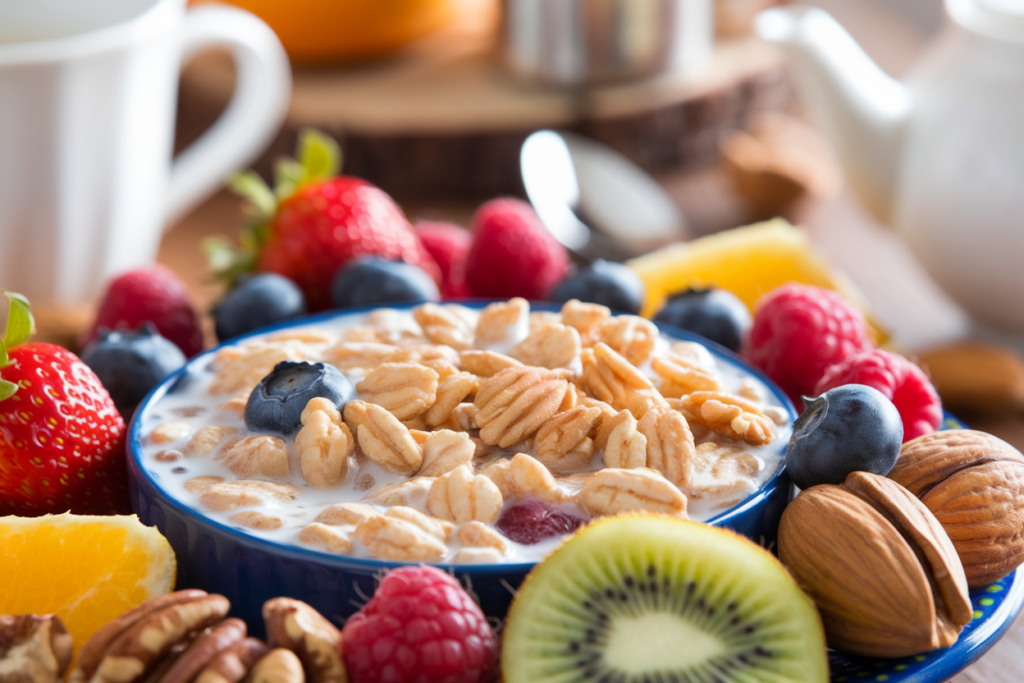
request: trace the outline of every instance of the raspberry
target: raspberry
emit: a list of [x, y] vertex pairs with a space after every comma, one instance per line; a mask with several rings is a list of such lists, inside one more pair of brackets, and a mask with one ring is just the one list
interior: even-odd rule
[[387, 572], [370, 602], [346, 622], [343, 629], [342, 653], [351, 683], [477, 683], [488, 679], [496, 664], [498, 645], [496, 637], [479, 607], [454, 578], [438, 569], [430, 566], [406, 566]]
[[515, 542], [527, 545], [535, 544], [546, 538], [574, 531], [582, 525], [583, 520], [547, 506], [539, 501], [531, 499], [506, 509], [496, 522], [496, 527], [507, 537]]
[[83, 347], [97, 336], [98, 328], [102, 326], [114, 330], [120, 328], [136, 330], [145, 322], [151, 322], [162, 336], [176, 344], [187, 357], [192, 357], [202, 351], [204, 344], [203, 334], [195, 311], [189, 302], [186, 287], [173, 271], [161, 266], [153, 266], [149, 268], [130, 271], [115, 278], [110, 284], [101, 305], [95, 322], [82, 343]]
[[471, 234], [460, 226], [442, 222], [420, 221], [414, 226], [414, 231], [427, 251], [437, 263], [441, 272], [442, 282], [441, 293], [444, 298], [454, 298], [470, 296], [465, 280], [465, 270], [466, 260], [472, 240]]
[[810, 395], [827, 369], [854, 353], [871, 349], [874, 345], [860, 311], [836, 291], [792, 283], [775, 289], [761, 298], [744, 351], [745, 356], [780, 386], [798, 407], [801, 395]]
[[514, 199], [496, 199], [481, 205], [473, 219], [473, 241], [466, 263], [466, 282], [472, 294], [481, 297], [546, 299], [551, 291], [566, 275], [569, 263], [566, 250], [545, 228], [533, 208], [527, 203]]
[[893, 402], [901, 416], [903, 424], [903, 442], [934, 431], [940, 426], [943, 416], [940, 399], [932, 384], [922, 370], [903, 356], [878, 349], [854, 354], [828, 369], [815, 388], [814, 394], [819, 395], [830, 389], [847, 384], [859, 384], [869, 386], [877, 390]]

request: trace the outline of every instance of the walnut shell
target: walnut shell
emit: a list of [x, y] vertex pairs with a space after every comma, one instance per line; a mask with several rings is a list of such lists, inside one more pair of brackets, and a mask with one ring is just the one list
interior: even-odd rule
[[921, 502], [895, 482], [871, 473], [853, 472], [842, 485], [819, 485], [802, 491], [783, 513], [778, 534], [779, 556], [801, 586], [817, 602], [830, 646], [873, 658], [907, 656], [952, 645], [973, 615], [966, 580], [952, 543], [936, 519]]
[[919, 498], [937, 518], [951, 539], [963, 565], [970, 587], [984, 586], [1007, 575], [1024, 562], [1024, 456], [1012, 446], [992, 435], [974, 430], [959, 429], [934, 432], [904, 443], [896, 464], [889, 476]]

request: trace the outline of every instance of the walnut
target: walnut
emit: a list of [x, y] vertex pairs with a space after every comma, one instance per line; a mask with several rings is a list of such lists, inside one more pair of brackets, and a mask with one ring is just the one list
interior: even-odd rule
[[54, 615], [40, 616], [32, 614], [0, 615], [0, 679], [6, 683], [59, 683], [71, 661], [74, 644], [73, 639], [60, 619]]
[[414, 524], [394, 517], [376, 516], [368, 519], [357, 526], [355, 530], [355, 538], [366, 547], [372, 555], [385, 560], [408, 561], [438, 561], [447, 553], [447, 546], [435, 536], [423, 530]]
[[437, 372], [425, 366], [413, 363], [384, 363], [373, 370], [363, 380], [356, 384], [356, 389], [360, 399], [383, 407], [400, 420], [408, 420], [424, 412], [435, 401], [439, 376]]
[[562, 404], [570, 387], [566, 380], [557, 378], [552, 371], [524, 366], [509, 368], [488, 379], [482, 381], [474, 402], [477, 407], [476, 422], [481, 427], [480, 438], [486, 443], [506, 448], [522, 441], [535, 433], [543, 423], [555, 415]]
[[481, 474], [493, 481], [504, 499], [533, 498], [548, 502], [559, 503], [565, 502], [565, 496], [558, 486], [550, 471], [536, 459], [524, 453], [518, 453], [510, 459], [498, 460], [484, 468]]
[[346, 478], [349, 467], [349, 458], [354, 450], [355, 441], [349, 427], [342, 422], [340, 413], [331, 401], [321, 398], [314, 398], [308, 402], [301, 416], [302, 427], [295, 436], [295, 444], [299, 452], [299, 462], [300, 470], [305, 481], [315, 488], [324, 489], [334, 486]]
[[504, 302], [495, 302], [484, 308], [477, 323], [474, 344], [474, 348], [483, 349], [494, 346], [500, 346], [511, 347], [527, 337], [529, 329], [529, 303], [524, 299], [517, 297]]
[[471, 547], [491, 547], [503, 554], [507, 552], [508, 546], [502, 535], [486, 524], [478, 521], [470, 521], [460, 526], [457, 536], [460, 545]]
[[449, 430], [441, 430], [430, 433], [423, 445], [423, 462], [416, 476], [437, 477], [472, 461], [475, 451], [475, 445], [466, 432], [457, 432]]
[[420, 326], [428, 339], [432, 342], [449, 346], [457, 350], [469, 349], [472, 345], [473, 333], [472, 328], [464, 319], [448, 308], [432, 303], [427, 303], [413, 309], [413, 317]]
[[578, 357], [581, 349], [581, 339], [578, 331], [571, 327], [559, 324], [544, 326], [532, 332], [512, 350], [511, 355], [525, 364], [551, 369], [567, 367]]
[[447, 422], [458, 405], [477, 392], [479, 385], [479, 379], [474, 375], [463, 372], [457, 372], [442, 379], [437, 387], [436, 399], [423, 416], [428, 427], [437, 427]]
[[686, 466], [695, 456], [694, 438], [683, 415], [667, 407], [651, 410], [637, 423], [637, 431], [643, 434], [647, 441], [647, 466], [660, 472], [671, 482], [678, 485], [684, 479]]
[[407, 427], [385, 409], [377, 405], [358, 401], [350, 401], [345, 408], [345, 419], [356, 436], [360, 448], [364, 454], [386, 470], [407, 476], [413, 475], [420, 467], [423, 457], [421, 448], [412, 437]]
[[587, 466], [596, 451], [594, 442], [590, 435], [596, 428], [602, 417], [602, 409], [580, 405], [559, 414], [548, 421], [538, 430], [535, 441], [536, 459], [548, 467], [562, 471], [580, 469]]
[[315, 521], [302, 529], [298, 535], [298, 541], [316, 546], [329, 553], [343, 555], [351, 554], [352, 548], [352, 542], [348, 535], [343, 531], [318, 521]]
[[755, 405], [737, 396], [721, 392], [699, 391], [683, 397], [681, 403], [683, 409], [690, 413], [711, 430], [730, 439], [741, 440], [754, 446], [770, 444], [773, 438], [773, 422]]
[[657, 327], [649, 321], [638, 316], [628, 315], [621, 315], [610, 318], [602, 323], [597, 332], [598, 339], [620, 354], [632, 364], [639, 365], [646, 361], [654, 351], [659, 334]]
[[426, 509], [431, 515], [440, 519], [460, 523], [476, 520], [486, 522], [494, 522], [500, 513], [503, 503], [502, 495], [498, 488], [487, 476], [474, 475], [469, 465], [463, 465], [437, 478], [431, 486], [427, 496]]
[[265, 435], [258, 435], [244, 438], [233, 442], [221, 451], [216, 458], [236, 476], [247, 478], [257, 476], [272, 478], [283, 478], [288, 476], [290, 470], [289, 459], [284, 440], [280, 437]]
[[208, 456], [222, 443], [229, 438], [235, 436], [239, 430], [233, 427], [221, 426], [209, 426], [200, 430], [194, 434], [184, 449], [184, 453], [189, 456]]
[[589, 477], [575, 499], [579, 506], [593, 516], [613, 515], [624, 512], [647, 512], [686, 517], [687, 498], [680, 490], [658, 472], [648, 469], [626, 469], [606, 468], [595, 473]]
[[492, 351], [472, 350], [461, 351], [459, 365], [473, 374], [482, 378], [490, 377], [509, 367], [523, 366], [521, 362], [509, 356]]

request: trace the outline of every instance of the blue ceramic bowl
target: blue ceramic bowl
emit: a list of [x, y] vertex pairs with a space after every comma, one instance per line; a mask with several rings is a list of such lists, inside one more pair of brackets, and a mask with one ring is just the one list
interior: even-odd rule
[[[157, 527], [169, 541], [178, 558], [178, 588], [198, 588], [230, 598], [233, 615], [246, 621], [255, 635], [262, 635], [261, 605], [272, 597], [289, 596], [309, 603], [339, 626], [368, 600], [384, 572], [402, 563], [350, 558], [272, 542], [215, 521], [171, 497], [156, 474], [141, 461], [143, 416], [165, 395], [185, 387], [190, 372], [219, 349], [213, 349], [199, 355], [153, 390], [138, 408], [129, 429], [128, 464], [133, 506], [143, 523]], [[715, 516], [709, 523], [728, 527], [769, 548], [774, 545], [779, 519], [790, 495], [791, 483], [782, 466], [762, 488], [737, 505]], [[515, 591], [534, 563], [483, 565], [438, 565], [453, 573], [478, 600], [486, 616], [503, 619]], [[675, 327], [658, 325], [667, 337], [704, 343], [719, 362], [737, 366], [762, 380], [795, 420], [794, 408], [784, 393], [763, 375], [727, 349]], [[279, 330], [342, 319], [371, 311], [372, 307], [331, 312], [292, 321], [232, 340], [232, 344]], [[531, 301], [532, 310], [559, 310], [561, 306]], [[464, 305], [480, 308], [489, 301], [463, 301]], [[787, 445], [779, 442], [780, 452]]]

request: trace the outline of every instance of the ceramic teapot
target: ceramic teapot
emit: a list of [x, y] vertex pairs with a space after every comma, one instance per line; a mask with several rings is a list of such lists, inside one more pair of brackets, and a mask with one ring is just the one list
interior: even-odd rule
[[759, 15], [756, 25], [759, 36], [782, 45], [794, 56], [812, 106], [833, 142], [851, 188], [878, 218], [896, 227], [935, 280], [979, 322], [1015, 334], [1024, 334], [1024, 0], [946, 0], [947, 26], [902, 83], [884, 74], [833, 18], [820, 9], [794, 6], [773, 9]]

